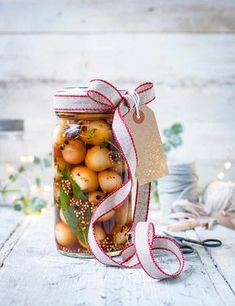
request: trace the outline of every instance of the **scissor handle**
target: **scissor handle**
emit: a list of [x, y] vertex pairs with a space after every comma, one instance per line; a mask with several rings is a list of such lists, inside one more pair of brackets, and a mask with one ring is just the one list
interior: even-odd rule
[[206, 239], [202, 241], [201, 244], [202, 245], [206, 247], [218, 247], [222, 245], [222, 242], [220, 240], [216, 239]]
[[183, 254], [190, 254], [194, 252], [194, 250], [191, 246], [187, 245], [180, 245], [180, 248]]

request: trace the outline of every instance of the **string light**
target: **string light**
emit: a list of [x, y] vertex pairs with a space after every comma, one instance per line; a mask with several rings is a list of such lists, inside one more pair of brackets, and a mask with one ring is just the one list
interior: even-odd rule
[[38, 190], [38, 189], [36, 185], [32, 185], [31, 184], [30, 189], [32, 192], [37, 192]]
[[11, 164], [7, 164], [6, 169], [8, 173], [13, 173], [15, 170], [15, 166], [14, 168]]
[[50, 192], [52, 189], [53, 188], [49, 185], [45, 185], [43, 188], [43, 191], [46, 192]]
[[222, 171], [217, 174], [217, 178], [220, 180], [223, 180], [225, 177], [227, 169], [228, 170], [232, 167], [232, 163], [230, 161], [226, 161], [223, 166], [224, 166], [224, 167], [223, 171]]
[[217, 178], [221, 180], [223, 180], [225, 176], [224, 172], [220, 172], [219, 174], [218, 172]]
[[20, 156], [20, 162], [25, 163], [30, 163], [34, 161], [34, 156], [30, 155], [24, 155]]
[[229, 161], [228, 161], [224, 163], [224, 168], [226, 169], [230, 169], [232, 165], [233, 164]]

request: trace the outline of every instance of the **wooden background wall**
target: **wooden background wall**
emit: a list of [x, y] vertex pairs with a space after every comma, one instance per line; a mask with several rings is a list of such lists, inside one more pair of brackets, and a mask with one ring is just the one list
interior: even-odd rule
[[[235, 10], [235, 1], [231, 0], [186, 1], [160, 0], [131, 1], [93, 0], [56, 1], [20, 0], [0, 0], [0, 117], [23, 117], [26, 121], [26, 142], [28, 153], [40, 153], [50, 151], [51, 133], [55, 120], [52, 108], [52, 95], [55, 90], [67, 84], [86, 84], [90, 78], [99, 77], [107, 79], [121, 87], [133, 89], [139, 83], [148, 80], [154, 81], [157, 86], [157, 101], [153, 108], [156, 113], [161, 130], [178, 120], [184, 125], [184, 145], [171, 156], [179, 161], [196, 160], [201, 183], [214, 179], [223, 166], [225, 160], [230, 159], [235, 163]], [[227, 175], [230, 179], [235, 177], [235, 167]]]

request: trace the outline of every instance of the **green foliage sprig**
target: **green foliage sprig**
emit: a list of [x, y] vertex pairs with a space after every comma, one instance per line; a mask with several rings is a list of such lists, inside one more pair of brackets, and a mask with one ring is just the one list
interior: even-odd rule
[[180, 146], [181, 146], [183, 142], [182, 139], [181, 135], [183, 131], [183, 127], [181, 123], [174, 123], [171, 127], [163, 130], [163, 134], [165, 138], [165, 140], [163, 144], [163, 146], [165, 153], [169, 153], [171, 150], [175, 149]]
[[[174, 123], [168, 128], [163, 130], [164, 139], [163, 146], [166, 155], [171, 151], [175, 149], [176, 149], [183, 144], [182, 135], [181, 135], [183, 132], [183, 125], [180, 123]], [[158, 185], [158, 181], [154, 179], [153, 184], [153, 193], [154, 201], [157, 202], [159, 201]]]
[[8, 177], [6, 182], [0, 182], [0, 192], [3, 197], [10, 193], [17, 193], [17, 198], [13, 200], [13, 205], [14, 209], [18, 211], [22, 211], [26, 214], [37, 214], [41, 212], [43, 208], [47, 207], [47, 201], [39, 196], [32, 196], [31, 189], [30, 190], [31, 184], [35, 184], [39, 189], [42, 184], [40, 177], [36, 177], [32, 182], [29, 178], [29, 174], [38, 167], [41, 171], [51, 167], [52, 163], [52, 154], [50, 153], [42, 157], [34, 156], [32, 162], [28, 162], [22, 163], [18, 166], [17, 170]]

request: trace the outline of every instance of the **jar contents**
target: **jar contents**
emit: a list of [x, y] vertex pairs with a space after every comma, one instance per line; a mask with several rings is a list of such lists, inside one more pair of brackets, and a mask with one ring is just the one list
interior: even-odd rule
[[[112, 115], [82, 114], [70, 114], [59, 115], [58, 124], [54, 132], [53, 144], [54, 160], [54, 197], [56, 216], [55, 235], [57, 247], [60, 252], [66, 255], [75, 256], [89, 256], [90, 252], [88, 242], [88, 232], [92, 214], [104, 197], [111, 193], [128, 180], [128, 174], [127, 167], [118, 148], [113, 136], [111, 127], [112, 123]], [[132, 218], [131, 198], [130, 196], [116, 209], [110, 211], [98, 219], [94, 226], [94, 230], [96, 238], [103, 250], [113, 255], [117, 255], [128, 243], [127, 234], [131, 226]]]

